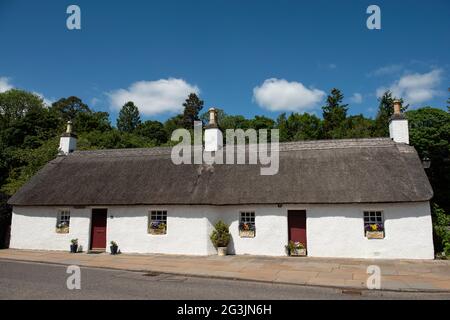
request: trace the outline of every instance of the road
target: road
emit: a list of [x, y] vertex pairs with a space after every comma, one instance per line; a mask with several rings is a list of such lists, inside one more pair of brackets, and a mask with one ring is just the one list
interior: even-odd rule
[[287, 285], [231, 280], [223, 280], [180, 276], [164, 274], [152, 274], [104, 269], [88, 268], [81, 268], [81, 290], [69, 290], [66, 283], [69, 276], [66, 266], [0, 260], [0, 299], [145, 299], [160, 299], [164, 300], [181, 299], [195, 300], [206, 299], [280, 299], [284, 300], [291, 299], [450, 299], [450, 293], [411, 293], [366, 291], [360, 292], [343, 292], [337, 289], [291, 285]]

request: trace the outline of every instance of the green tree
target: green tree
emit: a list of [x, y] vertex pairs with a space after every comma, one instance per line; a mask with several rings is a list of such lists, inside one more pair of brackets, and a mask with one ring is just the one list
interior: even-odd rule
[[310, 140], [315, 140], [321, 138], [322, 130], [322, 121], [316, 116], [312, 114], [306, 113], [301, 114], [297, 113], [291, 113], [286, 119], [286, 114], [284, 113], [278, 117], [276, 126], [280, 131], [280, 141], [287, 141]]
[[188, 97], [183, 104], [184, 109], [183, 114], [183, 120], [182, 118], [183, 127], [187, 129], [192, 129], [194, 125], [194, 121], [196, 121], [200, 120], [199, 117], [199, 113], [203, 107], [204, 102], [194, 93], [190, 93]]
[[344, 97], [339, 89], [333, 88], [328, 96], [326, 105], [322, 107], [324, 123], [323, 122], [324, 134], [325, 138], [340, 138], [340, 136], [342, 131], [341, 126], [343, 125], [347, 115], [348, 105], [342, 103]]
[[251, 121], [245, 118], [244, 116], [240, 115], [229, 115], [225, 114], [221, 119], [219, 123], [220, 127], [224, 130], [229, 129], [241, 129], [245, 130], [249, 128], [251, 128]]
[[359, 115], [349, 116], [345, 121], [343, 127], [342, 125], [343, 131], [340, 135], [344, 138], [369, 138], [373, 136], [374, 120], [366, 118], [361, 114]]
[[[447, 108], [448, 112], [450, 112], [450, 97], [447, 101], [447, 105], [448, 103]], [[448, 88], [449, 93], [450, 92], [450, 88]]]
[[164, 129], [165, 129], [167, 133], [169, 138], [170, 138], [173, 131], [180, 128], [183, 128], [183, 116], [184, 115], [180, 114], [167, 119], [164, 123]]
[[[392, 92], [387, 91], [378, 99], [379, 103], [377, 114], [374, 122], [374, 126], [373, 135], [376, 137], [389, 137], [389, 120], [392, 115], [394, 111], [393, 103], [396, 98], [392, 96]], [[401, 112], [405, 112], [409, 105], [403, 106], [403, 99], [399, 99], [402, 104]]]
[[449, 228], [450, 224], [450, 215], [446, 214], [444, 210], [435, 203], [432, 204], [432, 215], [434, 224], [434, 228], [435, 252], [443, 252], [447, 258], [450, 258], [450, 232]]
[[8, 147], [16, 147], [29, 148], [38, 147], [45, 141], [57, 135], [61, 132], [61, 121], [55, 112], [43, 107], [37, 107], [28, 111], [21, 117], [11, 122], [10, 126], [0, 131], [1, 138]]
[[21, 187], [44, 166], [44, 165], [57, 156], [59, 139], [57, 137], [47, 141], [37, 148], [17, 149], [13, 152], [11, 154], [16, 165], [10, 172], [6, 182], [0, 190], [8, 195], [13, 195]]
[[10, 127], [12, 123], [22, 118], [30, 111], [44, 108], [44, 104], [42, 98], [41, 98], [35, 94], [21, 90], [12, 89], [7, 91], [0, 94], [0, 130]]
[[251, 122], [249, 123], [250, 127], [256, 130], [265, 129], [273, 129], [275, 126], [275, 122], [274, 120], [264, 116], [256, 116], [248, 122]]
[[74, 131], [77, 133], [88, 132], [97, 130], [100, 131], [104, 131], [111, 130], [112, 128], [109, 118], [109, 114], [106, 112], [97, 112], [92, 111], [88, 112], [81, 112], [76, 115], [74, 122]]
[[87, 112], [91, 111], [87, 105], [83, 103], [81, 99], [75, 96], [71, 96], [67, 98], [62, 98], [52, 104], [51, 108], [58, 113], [64, 122], [70, 121], [74, 121], [79, 113]]
[[414, 146], [418, 152], [421, 159], [426, 156], [431, 160], [431, 164], [430, 168], [426, 170], [427, 174], [434, 191], [434, 201], [447, 212], [450, 212], [450, 118], [450, 114], [442, 109], [427, 107], [418, 109], [407, 111], [405, 116], [408, 118], [410, 127], [410, 144]]
[[130, 133], [134, 131], [139, 124], [141, 123], [140, 116], [138, 108], [134, 103], [130, 101], [125, 104], [120, 111], [119, 116], [117, 120], [117, 128], [121, 131]]
[[138, 125], [135, 132], [138, 135], [150, 139], [148, 140], [152, 140], [158, 145], [168, 142], [168, 138], [166, 130], [164, 128], [163, 124], [158, 121], [154, 121], [148, 120]]

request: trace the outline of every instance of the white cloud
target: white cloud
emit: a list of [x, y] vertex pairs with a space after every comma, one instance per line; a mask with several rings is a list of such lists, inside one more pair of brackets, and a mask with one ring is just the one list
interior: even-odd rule
[[7, 91], [13, 88], [9, 81], [9, 78], [5, 77], [0, 77], [0, 93], [3, 92]]
[[403, 69], [403, 66], [399, 64], [392, 64], [390, 65], [384, 66], [379, 68], [368, 74], [370, 76], [384, 76], [393, 74], [398, 73]]
[[45, 105], [50, 106], [51, 106], [52, 103], [56, 101], [55, 99], [51, 99], [47, 98], [41, 93], [37, 92], [34, 92], [32, 93], [40, 97], [43, 101]]
[[201, 90], [196, 86], [188, 83], [182, 79], [168, 78], [170, 79], [162, 79], [154, 81], [141, 81], [131, 84], [129, 88], [116, 90], [108, 93], [111, 105], [114, 109], [119, 110], [127, 101], [133, 101], [143, 115], [153, 115], [168, 112], [179, 112], [183, 109], [182, 104], [190, 93], [194, 93], [198, 94]]
[[325, 96], [325, 92], [313, 88], [307, 89], [302, 83], [293, 81], [292, 83], [284, 79], [271, 78], [264, 81], [263, 85], [253, 88], [253, 100], [260, 106], [271, 111], [304, 111], [315, 107]]
[[353, 103], [358, 104], [362, 103], [363, 99], [363, 98], [362, 94], [358, 93], [354, 93], [350, 98], [350, 101]]
[[[3, 92], [7, 91], [14, 88], [14, 86], [10, 83], [10, 79], [6, 77], [0, 77], [0, 93]], [[53, 99], [49, 99], [47, 98], [41, 93], [33, 91], [32, 93], [38, 96], [43, 100], [46, 105], [50, 106], [55, 100]]]
[[379, 98], [387, 90], [391, 90], [395, 97], [404, 99], [406, 103], [415, 104], [428, 101], [441, 93], [437, 90], [437, 87], [440, 83], [442, 79], [442, 69], [435, 69], [427, 73], [419, 74], [421, 73], [408, 74], [403, 76], [389, 87], [381, 87], [377, 89], [376, 93]]

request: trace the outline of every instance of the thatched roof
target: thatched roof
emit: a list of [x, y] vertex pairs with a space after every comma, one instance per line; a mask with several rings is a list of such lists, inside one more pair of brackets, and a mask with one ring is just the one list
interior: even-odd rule
[[432, 197], [432, 190], [415, 149], [410, 146], [396, 143], [386, 138], [373, 139], [330, 140], [287, 143], [280, 144], [280, 162], [278, 174], [270, 176], [260, 175], [260, 165], [173, 165], [170, 156], [171, 148], [77, 151], [66, 156], [60, 156], [48, 164], [10, 199], [9, 204], [21, 206], [55, 205], [59, 206], [82, 205], [133, 205], [144, 204], [161, 205], [182, 204], [221, 205], [244, 204], [294, 204], [321, 203], [326, 204], [351, 203], [403, 202], [426, 201]]

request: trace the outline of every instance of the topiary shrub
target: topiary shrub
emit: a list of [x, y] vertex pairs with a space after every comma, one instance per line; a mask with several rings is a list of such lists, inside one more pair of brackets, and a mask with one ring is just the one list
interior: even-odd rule
[[231, 238], [231, 236], [229, 232], [229, 226], [222, 221], [220, 219], [215, 225], [215, 230], [211, 233], [210, 238], [213, 244], [216, 248], [221, 247], [227, 247]]

